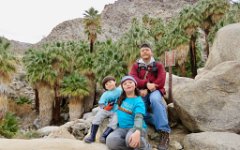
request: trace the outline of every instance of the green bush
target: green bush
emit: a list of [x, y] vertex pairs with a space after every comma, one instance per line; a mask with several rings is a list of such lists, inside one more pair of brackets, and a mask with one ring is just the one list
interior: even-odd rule
[[23, 104], [27, 103], [25, 104], [31, 104], [31, 100], [27, 99], [29, 98], [23, 97], [19, 97], [16, 99], [16, 103], [20, 105]]
[[17, 132], [19, 128], [18, 126], [18, 122], [16, 116], [15, 116], [11, 113], [8, 112], [5, 117], [1, 120], [0, 125], [0, 135], [1, 135], [7, 138], [12, 138]]

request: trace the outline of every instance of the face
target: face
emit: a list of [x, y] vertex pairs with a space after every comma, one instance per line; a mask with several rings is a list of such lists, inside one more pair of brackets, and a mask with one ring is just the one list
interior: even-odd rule
[[116, 86], [116, 82], [113, 80], [109, 80], [109, 81], [105, 83], [105, 88], [108, 90], [113, 90]]
[[136, 86], [134, 82], [135, 81], [129, 80], [127, 80], [123, 82], [122, 85], [123, 89], [126, 93], [133, 92], [134, 92]]
[[150, 48], [146, 47], [144, 47], [140, 49], [140, 55], [142, 59], [146, 60], [150, 60], [152, 56], [152, 52]]

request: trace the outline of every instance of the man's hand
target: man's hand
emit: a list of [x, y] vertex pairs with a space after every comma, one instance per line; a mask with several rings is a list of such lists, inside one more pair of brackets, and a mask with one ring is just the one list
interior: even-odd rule
[[137, 130], [130, 136], [129, 141], [129, 146], [133, 148], [137, 148], [140, 147], [140, 139], [141, 135], [140, 137], [141, 133], [139, 130]]
[[139, 90], [140, 94], [140, 96], [144, 97], [148, 94], [148, 90], [146, 89], [142, 89], [144, 90]]
[[147, 86], [147, 88], [152, 92], [156, 90], [157, 85], [154, 83], [149, 83], [148, 81]]

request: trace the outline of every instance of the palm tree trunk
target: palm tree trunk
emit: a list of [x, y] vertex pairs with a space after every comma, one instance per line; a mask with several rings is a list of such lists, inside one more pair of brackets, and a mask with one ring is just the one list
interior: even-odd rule
[[40, 125], [41, 127], [45, 126], [50, 125], [50, 124], [52, 120], [52, 111], [53, 107], [54, 93], [50, 88], [51, 87], [45, 86], [39, 86], [38, 90], [39, 92], [39, 113]]
[[0, 94], [0, 121], [3, 117], [4, 119], [4, 115], [5, 117], [7, 110], [8, 112], [8, 100], [6, 95], [2, 94]]
[[55, 84], [54, 88], [54, 92], [55, 98], [53, 99], [55, 99], [53, 107], [53, 124], [58, 124], [60, 121], [60, 108], [61, 110], [60, 106], [61, 102], [61, 97], [59, 95], [59, 85], [57, 84]]
[[91, 38], [90, 43], [90, 53], [93, 53], [94, 42]]
[[209, 52], [209, 47], [208, 38], [209, 30], [207, 28], [205, 31], [205, 38], [206, 46], [204, 52], [205, 50], [206, 54], [207, 58], [208, 58]]
[[39, 113], [39, 94], [37, 89], [33, 89], [35, 94], [35, 108], [37, 113]]
[[90, 86], [89, 84], [90, 88], [89, 95], [85, 97], [84, 98], [83, 103], [84, 101], [84, 108], [85, 112], [87, 112], [91, 111], [93, 107], [96, 100], [96, 83], [94, 79], [90, 77], [89, 79], [90, 81]]
[[83, 98], [79, 97], [72, 97], [69, 102], [69, 111], [70, 121], [72, 121], [80, 118], [82, 115], [84, 111], [84, 105]]
[[196, 41], [196, 37], [195, 35], [191, 35], [190, 44], [189, 49], [190, 47], [190, 56], [191, 66], [192, 78], [194, 78], [197, 74], [197, 69], [196, 54], [196, 46], [195, 48]]
[[90, 84], [89, 86], [90, 88], [89, 95], [84, 97], [83, 99], [84, 105], [84, 112], [88, 112], [91, 111], [94, 105], [96, 98], [96, 87], [95, 74], [91, 71], [89, 71], [89, 72], [85, 74], [89, 80], [90, 81], [89, 84]]
[[186, 77], [186, 70], [185, 63], [179, 66], [180, 68], [181, 76]]

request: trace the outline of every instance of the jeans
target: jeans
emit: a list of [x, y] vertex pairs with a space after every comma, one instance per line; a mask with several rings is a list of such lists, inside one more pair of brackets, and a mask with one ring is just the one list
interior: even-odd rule
[[151, 112], [147, 112], [145, 117], [144, 118], [144, 119], [146, 122], [151, 124], [154, 125], [156, 130], [160, 131], [164, 131], [170, 133], [171, 130], [169, 125], [168, 122], [168, 118], [165, 105], [163, 104], [161, 92], [160, 94], [159, 90], [155, 90], [144, 97], [143, 98], [144, 101], [146, 106], [146, 110], [148, 110], [149, 106], [152, 111]]

